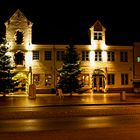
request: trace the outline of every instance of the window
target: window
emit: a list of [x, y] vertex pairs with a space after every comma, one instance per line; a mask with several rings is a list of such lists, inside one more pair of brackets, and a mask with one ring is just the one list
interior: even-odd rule
[[51, 60], [52, 54], [52, 52], [50, 51], [45, 51], [45, 60]]
[[51, 74], [45, 74], [45, 86], [51, 86], [52, 81], [52, 77]]
[[15, 42], [18, 44], [22, 44], [23, 42], [23, 33], [21, 31], [17, 31], [15, 35]]
[[140, 57], [137, 57], [137, 62], [140, 62]]
[[107, 53], [108, 57], [108, 61], [115, 61], [115, 52], [110, 51], [108, 52]]
[[82, 82], [84, 86], [88, 86], [89, 84], [89, 80], [90, 82], [89, 78], [89, 74], [81, 74], [80, 78], [81, 77], [82, 78]]
[[64, 60], [64, 51], [57, 51], [57, 61], [61, 61]]
[[102, 55], [101, 51], [95, 51], [95, 61], [102, 61], [102, 56], [101, 53]]
[[21, 52], [17, 52], [16, 54], [15, 52], [14, 58], [15, 56], [14, 60], [16, 65], [23, 65], [24, 59], [24, 54]]
[[94, 40], [102, 40], [102, 32], [94, 32]]
[[128, 74], [121, 74], [121, 84], [124, 85], [128, 85]]
[[127, 62], [128, 60], [128, 55], [126, 51], [122, 51], [124, 52], [120, 52], [120, 61], [123, 62]]
[[35, 85], [39, 85], [40, 78], [40, 74], [33, 74], [33, 82]]
[[89, 61], [89, 51], [82, 51], [82, 61]]
[[33, 60], [39, 60], [39, 51], [33, 51]]
[[108, 83], [108, 85], [114, 85], [115, 83], [115, 75], [113, 74], [108, 74], [107, 77], [108, 81], [107, 79]]

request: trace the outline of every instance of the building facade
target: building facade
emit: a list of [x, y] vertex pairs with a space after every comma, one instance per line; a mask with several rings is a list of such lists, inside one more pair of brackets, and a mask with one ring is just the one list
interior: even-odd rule
[[[106, 39], [105, 32], [106, 30], [101, 23], [97, 20], [90, 29], [90, 44], [84, 45], [75, 45], [77, 51], [80, 55], [82, 72], [81, 77], [84, 83], [84, 88], [91, 88], [93, 92], [117, 92], [121, 90], [125, 90], [129, 92], [133, 92], [134, 91], [139, 92], [140, 73], [140, 43], [135, 43], [131, 46], [115, 46], [106, 44]], [[20, 80], [20, 85], [21, 91], [28, 93], [28, 89], [30, 84], [34, 83], [38, 91], [50, 89], [55, 88], [58, 81], [59, 76], [56, 70], [62, 66], [62, 61], [64, 53], [68, 44], [64, 45], [52, 45], [32, 44], [32, 29], [33, 23], [27, 19], [23, 13], [18, 9], [5, 24], [6, 28], [6, 32], [5, 37], [8, 43], [9, 47], [9, 54], [11, 55], [12, 65], [16, 66], [16, 70], [18, 73], [16, 77]]]

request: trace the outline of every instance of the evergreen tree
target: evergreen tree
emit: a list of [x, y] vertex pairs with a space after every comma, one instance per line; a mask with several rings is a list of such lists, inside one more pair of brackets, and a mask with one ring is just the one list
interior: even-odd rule
[[73, 44], [70, 44], [66, 49], [66, 54], [65, 52], [63, 63], [62, 68], [58, 69], [59, 74], [60, 78], [58, 84], [57, 82], [57, 87], [61, 89], [62, 89], [62, 91], [66, 93], [70, 93], [71, 96], [72, 94], [72, 92], [76, 92], [80, 90], [82, 86], [80, 79], [79, 81], [79, 76], [81, 72], [80, 67], [80, 62], [79, 57]]
[[10, 59], [11, 57], [7, 54], [8, 50], [8, 46], [6, 41], [5, 38], [3, 42], [0, 46], [0, 94], [3, 94], [5, 97], [5, 94], [10, 92], [14, 91], [15, 87], [16, 86], [18, 85], [18, 81], [13, 79], [13, 77], [17, 74], [13, 71], [14, 69], [15, 68], [11, 66], [11, 59]]

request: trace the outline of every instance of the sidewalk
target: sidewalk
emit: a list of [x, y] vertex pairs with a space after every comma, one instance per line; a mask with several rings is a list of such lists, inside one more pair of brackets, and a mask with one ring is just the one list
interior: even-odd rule
[[73, 106], [80, 105], [78, 106], [89, 105], [109, 105], [134, 104], [140, 104], [140, 94], [128, 93], [125, 94], [125, 97], [123, 101], [122, 98], [120, 94], [118, 93], [96, 93], [92, 94], [90, 93], [87, 93], [83, 94], [73, 94], [72, 98], [69, 94], [64, 94], [64, 98], [60, 98], [54, 94], [37, 94], [35, 99], [31, 99], [26, 95], [8, 95], [5, 97], [0, 96], [0, 107], [27, 107], [44, 106]]

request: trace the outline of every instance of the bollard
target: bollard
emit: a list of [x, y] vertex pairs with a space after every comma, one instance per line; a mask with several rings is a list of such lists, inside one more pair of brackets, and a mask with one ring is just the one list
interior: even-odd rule
[[123, 90], [120, 94], [120, 99], [121, 101], [125, 101], [126, 99], [126, 92], [124, 91]]

